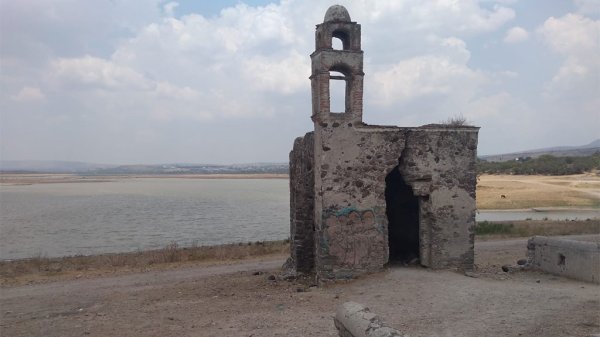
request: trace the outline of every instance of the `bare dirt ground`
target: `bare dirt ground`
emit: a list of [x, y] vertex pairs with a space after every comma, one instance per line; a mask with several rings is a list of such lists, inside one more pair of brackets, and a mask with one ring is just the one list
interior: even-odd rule
[[[502, 264], [512, 264], [525, 256], [526, 238], [480, 242], [476, 244], [476, 271], [472, 278], [454, 271], [434, 271], [417, 267], [396, 267], [352, 281], [326, 285], [320, 288], [312, 287], [309, 280], [286, 281], [279, 277], [279, 266], [285, 261], [283, 255], [228, 265], [199, 266], [86, 279], [65, 280], [48, 283], [0, 288], [0, 336], [337, 336], [332, 317], [338, 304], [351, 300], [367, 305], [390, 325], [412, 336], [587, 336], [600, 333], [600, 286], [529, 271], [506, 273], [501, 271]], [[599, 241], [600, 235], [577, 237]]]

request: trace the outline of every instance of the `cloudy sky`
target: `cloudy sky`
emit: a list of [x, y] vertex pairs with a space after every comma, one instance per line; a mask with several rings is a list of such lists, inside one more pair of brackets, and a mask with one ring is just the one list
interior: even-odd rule
[[[0, 157], [5, 160], [68, 160], [117, 164], [182, 162], [208, 163], [285, 162], [294, 139], [312, 129], [310, 97], [310, 54], [314, 49], [314, 25], [321, 22], [329, 3], [321, 0], [242, 1], [74, 0], [0, 0]], [[480, 128], [479, 154], [492, 154], [559, 145], [582, 145], [600, 137], [600, 0], [497, 0], [436, 0], [360, 0], [339, 1], [362, 26], [365, 61], [365, 123], [412, 126], [443, 121], [459, 114]]]

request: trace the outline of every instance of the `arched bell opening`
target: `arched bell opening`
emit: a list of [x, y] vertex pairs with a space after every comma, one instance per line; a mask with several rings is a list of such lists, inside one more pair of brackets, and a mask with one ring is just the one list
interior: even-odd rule
[[348, 50], [350, 47], [350, 37], [348, 33], [346, 31], [342, 30], [337, 30], [332, 33], [332, 48], [336, 50]]

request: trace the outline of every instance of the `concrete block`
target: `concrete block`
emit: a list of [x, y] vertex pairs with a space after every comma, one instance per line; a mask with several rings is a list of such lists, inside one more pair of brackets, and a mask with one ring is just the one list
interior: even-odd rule
[[528, 241], [528, 255], [532, 267], [555, 275], [563, 276], [583, 281], [600, 284], [600, 243], [570, 240], [539, 236], [535, 236]]

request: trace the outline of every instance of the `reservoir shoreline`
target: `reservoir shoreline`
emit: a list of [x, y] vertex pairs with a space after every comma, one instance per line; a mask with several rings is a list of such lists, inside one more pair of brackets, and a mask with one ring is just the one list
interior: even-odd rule
[[[116, 253], [56, 257], [34, 256], [27, 258], [0, 260], [0, 287], [10, 287], [18, 285], [42, 283], [83, 278], [91, 278], [125, 274], [192, 267], [197, 266], [226, 265], [241, 262], [274, 257], [285, 259], [289, 254], [289, 240], [262, 241], [204, 246], [180, 246], [176, 243], [170, 243], [159, 249]], [[484, 222], [482, 227], [483, 231], [491, 224], [494, 230], [476, 234], [475, 241], [480, 242], [526, 238], [536, 235], [551, 236], [578, 235], [600, 235], [600, 219], [562, 221], [540, 220]]]
[[[289, 235], [289, 194], [286, 174], [202, 174], [96, 175], [23, 173], [15, 174], [2, 173], [0, 177], [0, 230], [4, 238], [0, 238], [0, 259], [30, 258], [35, 256], [52, 257], [98, 254], [159, 249], [173, 242], [181, 246], [206, 246], [286, 239]], [[596, 173], [570, 176], [530, 176], [484, 175], [479, 178], [477, 193], [478, 210], [477, 221], [496, 222], [530, 220], [583, 220], [600, 218], [600, 178]]]

